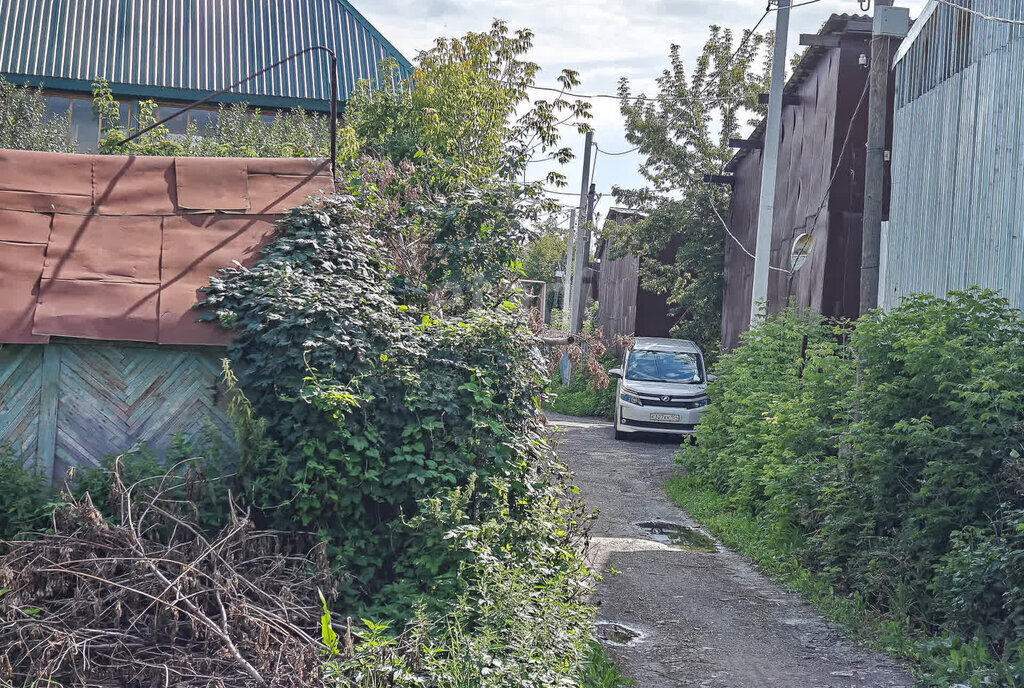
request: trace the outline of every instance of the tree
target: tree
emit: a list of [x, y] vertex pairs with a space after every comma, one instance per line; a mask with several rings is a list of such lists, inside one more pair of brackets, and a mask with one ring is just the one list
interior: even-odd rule
[[[743, 114], [764, 112], [757, 102], [757, 94], [767, 89], [770, 63], [762, 48], [771, 41], [771, 35], [746, 32], [735, 47], [731, 30], [713, 27], [691, 74], [687, 74], [677, 45], [670, 46], [669, 66], [657, 80], [658, 93], [649, 100], [636, 100], [626, 79], [620, 80], [619, 89], [628, 140], [646, 156], [639, 170], [649, 185], [641, 189], [612, 189], [619, 202], [647, 211], [647, 218], [617, 230], [615, 255], [633, 254], [641, 257], [640, 281], [646, 289], [667, 295], [673, 314], [679, 318], [672, 335], [695, 340], [712, 360], [719, 350], [723, 262], [724, 225], [719, 216], [727, 213], [728, 191], [702, 182], [703, 174], [721, 171], [732, 155], [727, 141], [738, 134]], [[676, 237], [681, 240], [674, 262], [664, 264], [657, 258]]]
[[557, 304], [557, 292], [561, 284], [561, 278], [556, 277], [556, 271], [564, 265], [567, 251], [567, 237], [564, 229], [559, 228], [555, 222], [549, 221], [539, 227], [539, 235], [527, 245], [522, 263], [523, 276], [528, 280], [543, 281], [547, 286], [547, 305], [548, 311]]
[[57, 152], [75, 152], [75, 145], [69, 136], [70, 120], [68, 115], [52, 118], [48, 116], [42, 91], [10, 83], [0, 75], [0, 148]]
[[489, 31], [436, 41], [434, 47], [418, 56], [412, 76], [399, 80], [396, 65], [386, 66], [383, 87], [362, 81], [355, 90], [345, 112], [363, 153], [352, 187], [384, 200], [379, 236], [401, 263], [399, 271], [413, 280], [449, 311], [497, 303], [507, 298], [537, 219], [555, 207], [543, 197], [541, 183], [565, 183], [561, 173], [548, 173], [543, 180], [529, 180], [529, 165], [536, 154], [566, 162], [574, 156], [570, 148], [560, 147], [560, 126], [571, 122], [582, 132], [590, 115], [590, 104], [570, 96], [579, 79], [573, 70], [562, 70], [558, 78], [562, 90], [554, 99], [533, 99], [531, 94], [540, 67], [524, 57], [531, 47], [533, 34], [525, 28], [512, 33], [504, 22], [495, 21]]

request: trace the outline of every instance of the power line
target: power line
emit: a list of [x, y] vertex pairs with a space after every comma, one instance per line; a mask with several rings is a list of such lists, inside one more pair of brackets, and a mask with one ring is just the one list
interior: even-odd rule
[[973, 15], [985, 20], [1014, 25], [1024, 25], [1024, 20], [1014, 19], [992, 15], [988, 15], [981, 12], [954, 2], [951, 0], [938, 0], [938, 2], [948, 6]]
[[625, 151], [617, 152], [609, 152], [602, 149], [595, 144], [595, 148], [599, 153], [610, 156], [619, 156], [624, 155], [635, 152], [641, 148], [639, 145], [631, 149]]
[[869, 89], [870, 81], [865, 79], [865, 84], [849, 123], [847, 131], [838, 157], [828, 185], [824, 193], [813, 220], [812, 225], [807, 234], [812, 237], [817, 226], [819, 217], [828, 199], [829, 194], [838, 174], [852, 131], [855, 122]]
[[[719, 219], [726, 233], [746, 255], [752, 259], [755, 259], [755, 255], [746, 248], [732, 232], [712, 201], [710, 205], [717, 218]], [[788, 274], [792, 271], [770, 265], [769, 263], [768, 269]]]

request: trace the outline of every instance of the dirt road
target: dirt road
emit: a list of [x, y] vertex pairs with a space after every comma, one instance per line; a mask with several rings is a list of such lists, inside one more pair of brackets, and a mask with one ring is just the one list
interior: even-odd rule
[[557, 429], [552, 438], [562, 458], [576, 474], [576, 481], [585, 504], [601, 512], [592, 530], [591, 567], [604, 575], [594, 594], [599, 607], [597, 631], [622, 670], [642, 687], [697, 686], [712, 688], [852, 688], [914, 686], [914, 681], [886, 656], [863, 651], [791, 594], [760, 575], [746, 559], [710, 540], [684, 512], [669, 502], [662, 485], [673, 473], [673, 455], [679, 443], [654, 439], [623, 442], [614, 440], [610, 423], [550, 415]]

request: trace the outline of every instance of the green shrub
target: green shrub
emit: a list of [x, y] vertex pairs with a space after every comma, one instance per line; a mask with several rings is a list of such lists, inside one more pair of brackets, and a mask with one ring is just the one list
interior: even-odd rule
[[1024, 501], [1019, 475], [1024, 443], [1024, 324], [1020, 312], [991, 292], [974, 289], [940, 298], [919, 295], [887, 313], [875, 312], [860, 319], [852, 329], [790, 312], [766, 320], [745, 336], [742, 347], [722, 358], [708, 392], [713, 402], [698, 429], [696, 446], [687, 448], [680, 460], [697, 483], [728, 496], [730, 507], [763, 521], [790, 549], [798, 564], [825, 576], [837, 593], [861, 596], [868, 606], [907, 626], [929, 634], [949, 633], [980, 640], [994, 663], [1019, 662], [1020, 624], [1017, 518]]
[[75, 144], [69, 134], [71, 118], [67, 115], [52, 118], [48, 116], [42, 90], [11, 84], [0, 74], [0, 149], [9, 149], [75, 153]]
[[0, 541], [12, 539], [20, 534], [43, 529], [47, 527], [49, 512], [48, 508], [56, 497], [44, 479], [36, 472], [22, 465], [7, 447], [0, 446]]
[[[548, 395], [545, 400], [545, 408], [565, 415], [581, 417], [601, 417], [610, 419], [614, 417], [616, 389], [614, 381], [602, 388], [597, 386], [584, 366], [574, 370], [569, 386], [563, 385], [556, 371], [548, 387]], [[616, 366], [617, 360], [613, 353], [606, 353], [598, 359], [599, 364], [606, 369]]]

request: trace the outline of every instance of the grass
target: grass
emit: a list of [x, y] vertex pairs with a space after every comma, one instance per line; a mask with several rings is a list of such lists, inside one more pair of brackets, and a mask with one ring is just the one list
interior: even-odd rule
[[690, 476], [673, 477], [664, 485], [669, 498], [707, 528], [726, 545], [751, 558], [766, 575], [795, 591], [821, 614], [843, 626], [852, 637], [893, 656], [911, 661], [910, 669], [924, 686], [937, 687], [955, 684], [976, 687], [998, 685], [1008, 688], [1024, 688], [1024, 667], [992, 660], [980, 641], [963, 641], [954, 637], [923, 637], [902, 620], [887, 618], [878, 611], [867, 606], [861, 596], [838, 597], [826, 577], [801, 567], [795, 554], [798, 535], [784, 532], [779, 528], [732, 509], [727, 497], [707, 488]]
[[549, 386], [549, 392], [557, 396], [553, 401], [545, 403], [544, 408], [566, 415], [580, 417], [601, 417], [609, 419], [614, 418], [615, 395], [616, 391], [615, 384], [610, 384], [606, 389], [594, 389], [582, 375], [575, 375], [568, 387], [564, 385], [557, 379], [553, 380]]
[[581, 688], [624, 688], [637, 685], [634, 680], [624, 677], [620, 672], [616, 664], [609, 658], [601, 644], [596, 641], [591, 641], [590, 652], [582, 679]]

